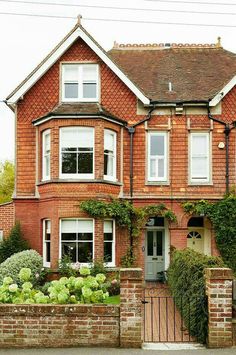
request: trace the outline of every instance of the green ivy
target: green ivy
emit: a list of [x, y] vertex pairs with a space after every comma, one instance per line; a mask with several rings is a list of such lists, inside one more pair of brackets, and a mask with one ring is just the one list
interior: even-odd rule
[[132, 203], [126, 200], [113, 199], [111, 202], [107, 202], [94, 200], [88, 200], [84, 201], [80, 204], [80, 208], [89, 215], [94, 218], [102, 219], [109, 218], [115, 219], [117, 224], [121, 227], [127, 228], [131, 233], [134, 238], [140, 235], [141, 230], [145, 225], [150, 217], [155, 216], [161, 216], [166, 218], [171, 221], [176, 221], [176, 217], [174, 213], [166, 208], [164, 204], [152, 205], [141, 207], [134, 207]]
[[185, 212], [192, 214], [199, 215], [203, 215], [209, 218], [212, 223], [216, 236], [216, 243], [218, 248], [225, 263], [236, 273], [236, 207], [236, 195], [233, 193], [226, 196], [221, 200], [214, 203], [210, 203], [204, 200], [197, 202], [188, 202], [183, 205]]

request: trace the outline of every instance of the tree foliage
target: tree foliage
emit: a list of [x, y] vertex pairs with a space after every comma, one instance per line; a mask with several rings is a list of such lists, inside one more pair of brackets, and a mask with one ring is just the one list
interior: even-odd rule
[[209, 218], [213, 225], [215, 231], [216, 237], [216, 243], [218, 248], [225, 263], [236, 273], [236, 195], [232, 193], [223, 198], [223, 199], [214, 203], [210, 203], [204, 200], [197, 202], [188, 202], [184, 204], [184, 210], [189, 213], [199, 215], [204, 215]]
[[0, 163], [0, 203], [3, 203], [11, 201], [14, 188], [14, 165], [13, 163], [9, 161], [5, 161], [4, 163]]

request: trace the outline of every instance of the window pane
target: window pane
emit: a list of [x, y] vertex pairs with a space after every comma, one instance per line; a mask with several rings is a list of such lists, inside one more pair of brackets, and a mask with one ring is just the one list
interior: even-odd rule
[[151, 134], [150, 141], [150, 154], [153, 155], [164, 155], [164, 136], [152, 135]]
[[91, 153], [79, 153], [78, 156], [78, 173], [82, 173], [85, 174], [89, 173], [93, 173], [93, 154]]
[[[77, 129], [78, 135], [78, 140], [79, 144], [77, 144], [77, 147], [84, 148], [93, 148], [94, 140], [94, 129], [92, 128], [83, 127], [82, 129], [81, 127]], [[75, 130], [76, 130], [75, 126], [74, 129]]]
[[76, 233], [76, 220], [74, 219], [70, 219], [72, 220], [62, 220], [61, 223], [61, 229], [62, 233]]
[[155, 178], [157, 174], [156, 169], [156, 159], [150, 159], [150, 177], [151, 177]]
[[93, 257], [93, 243], [89, 242], [79, 242], [78, 245], [78, 261], [83, 263], [84, 262], [86, 263], [91, 261]]
[[113, 176], [114, 174], [113, 163], [114, 165], [114, 157], [110, 155], [106, 154], [104, 154], [104, 175]]
[[112, 241], [113, 239], [113, 234], [111, 233], [104, 233], [104, 241]]
[[104, 260], [107, 262], [112, 262], [112, 242], [105, 242], [104, 245]]
[[207, 146], [208, 136], [204, 135], [192, 135], [192, 154], [193, 156], [196, 155], [198, 156], [201, 155], [205, 156], [208, 155], [207, 149], [209, 148]]
[[148, 232], [147, 239], [147, 255], [149, 256], [153, 256], [153, 232]]
[[62, 173], [66, 173], [68, 174], [72, 173], [76, 173], [76, 158], [77, 154], [75, 153], [62, 153]]
[[104, 233], [113, 233], [113, 222], [111, 219], [110, 221], [108, 220], [106, 221], [104, 221]]
[[50, 151], [50, 134], [49, 133], [45, 135], [45, 153], [49, 153]]
[[73, 65], [65, 64], [67, 65], [63, 65], [64, 73], [64, 80], [67, 81], [78, 81], [78, 67], [77, 65]]
[[45, 234], [45, 239], [46, 241], [50, 241], [50, 239], [51, 235], [48, 233]]
[[96, 83], [97, 79], [97, 65], [83, 65], [83, 81], [95, 81]]
[[63, 242], [62, 245], [62, 257], [67, 255], [71, 257], [72, 262], [77, 262], [76, 257], [76, 243], [69, 243], [71, 242], [67, 243]]
[[61, 239], [64, 240], [76, 240], [76, 233], [62, 233], [61, 235]]
[[84, 83], [83, 86], [83, 98], [96, 98], [97, 96], [97, 84], [95, 83]]
[[191, 217], [189, 221], [188, 222], [188, 227], [204, 227], [204, 221], [203, 217]]
[[208, 172], [208, 159], [206, 158], [192, 158], [192, 177], [197, 177], [202, 178], [200, 177], [207, 178]]
[[65, 83], [65, 98], [78, 98], [78, 84], [76, 83]]
[[50, 242], [46, 242], [46, 253], [45, 260], [46, 262], [50, 262]]
[[158, 159], [158, 176], [159, 178], [164, 177], [164, 159]]
[[93, 240], [93, 234], [91, 233], [78, 233], [78, 240]]
[[114, 152], [114, 134], [116, 134], [105, 130], [104, 135], [104, 151], [107, 151]]
[[68, 127], [66, 128], [62, 128], [61, 131], [61, 147], [64, 148], [78, 148], [78, 129], [77, 131], [76, 127]]

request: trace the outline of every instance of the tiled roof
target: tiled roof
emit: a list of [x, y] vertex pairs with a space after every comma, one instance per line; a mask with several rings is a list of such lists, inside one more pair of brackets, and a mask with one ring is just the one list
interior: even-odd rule
[[[215, 45], [210, 45], [166, 44], [160, 44], [138, 45], [134, 44], [124, 45], [119, 45], [115, 43], [114, 48], [108, 53], [124, 72], [144, 93], [149, 98], [154, 101], [167, 102], [174, 102], [183, 101], [190, 102], [207, 101], [213, 98], [236, 74], [236, 54], [230, 52], [223, 49], [219, 42]], [[171, 91], [168, 89], [172, 87]]]

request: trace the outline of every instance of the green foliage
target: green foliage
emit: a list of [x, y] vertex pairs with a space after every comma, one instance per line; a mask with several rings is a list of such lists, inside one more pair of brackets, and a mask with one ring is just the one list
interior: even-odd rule
[[12, 196], [14, 189], [14, 165], [13, 163], [9, 161], [5, 161], [4, 163], [0, 163], [0, 204], [8, 202], [12, 200]]
[[184, 250], [177, 250], [173, 251], [170, 266], [167, 273], [168, 277], [168, 282], [173, 297], [175, 297], [175, 302], [183, 318], [185, 326], [187, 327], [191, 335], [196, 337], [202, 343], [206, 342], [207, 332], [208, 317], [207, 310], [207, 304], [205, 294], [204, 268], [224, 267], [223, 261], [217, 257], [211, 257], [198, 253], [191, 249], [186, 249]]
[[164, 204], [153, 205], [142, 207], [134, 207], [132, 203], [128, 201], [124, 200], [113, 199], [111, 202], [107, 202], [94, 200], [88, 200], [84, 201], [80, 204], [80, 208], [85, 212], [89, 214], [91, 217], [100, 219], [111, 218], [116, 220], [118, 226], [126, 228], [131, 232], [132, 236], [136, 237], [140, 235], [140, 231], [145, 225], [148, 219], [152, 216], [162, 216], [166, 218], [171, 221], [175, 221], [176, 219], [174, 213], [166, 208]]
[[2, 282], [4, 278], [8, 276], [12, 278], [15, 284], [22, 281], [19, 279], [19, 273], [22, 268], [27, 268], [31, 269], [31, 276], [30, 280], [34, 285], [38, 284], [41, 279], [41, 273], [44, 273], [42, 257], [34, 250], [26, 250], [15, 254], [10, 257], [2, 263], [0, 265], [0, 282]]
[[24, 250], [29, 249], [29, 245], [27, 241], [23, 239], [22, 231], [21, 230], [20, 224], [18, 221], [12, 229], [9, 236], [3, 240], [0, 244], [0, 263], [1, 263], [14, 254]]
[[97, 259], [99, 260], [95, 260], [91, 261], [89, 269], [90, 269], [90, 274], [93, 276], [95, 276], [100, 273], [101, 274], [107, 275], [106, 262], [105, 263], [103, 262], [105, 261]]
[[84, 268], [80, 268], [80, 274], [87, 277], [63, 277], [58, 280], [55, 280], [47, 284], [47, 288], [41, 289], [41, 291], [34, 289], [32, 284], [30, 281], [32, 277], [32, 271], [28, 268], [22, 268], [17, 276], [19, 281], [24, 282], [22, 284], [14, 282], [12, 278], [8, 276], [4, 278], [1, 286], [0, 287], [0, 303], [27, 304], [67, 304], [100, 303], [104, 303], [107, 299], [109, 295], [107, 291], [105, 282], [106, 280], [106, 276], [102, 274], [98, 274], [95, 276], [91, 276], [89, 268], [82, 267]]
[[227, 196], [221, 200], [214, 203], [210, 203], [203, 200], [198, 202], [188, 203], [184, 203], [184, 210], [189, 213], [199, 215], [204, 215], [209, 218], [213, 225], [215, 231], [216, 237], [216, 243], [218, 248], [225, 263], [236, 273], [236, 210], [236, 197], [234, 193], [227, 195]]
[[79, 264], [75, 263], [77, 264], [73, 265], [72, 260], [70, 256], [71, 255], [64, 255], [59, 261], [58, 269], [59, 275], [67, 277], [74, 276], [75, 276], [78, 274]]
[[133, 266], [135, 261], [136, 261], [136, 256], [134, 255], [133, 248], [131, 247], [129, 247], [126, 252], [126, 254], [124, 254], [121, 258], [121, 266], [125, 268], [129, 268]]

